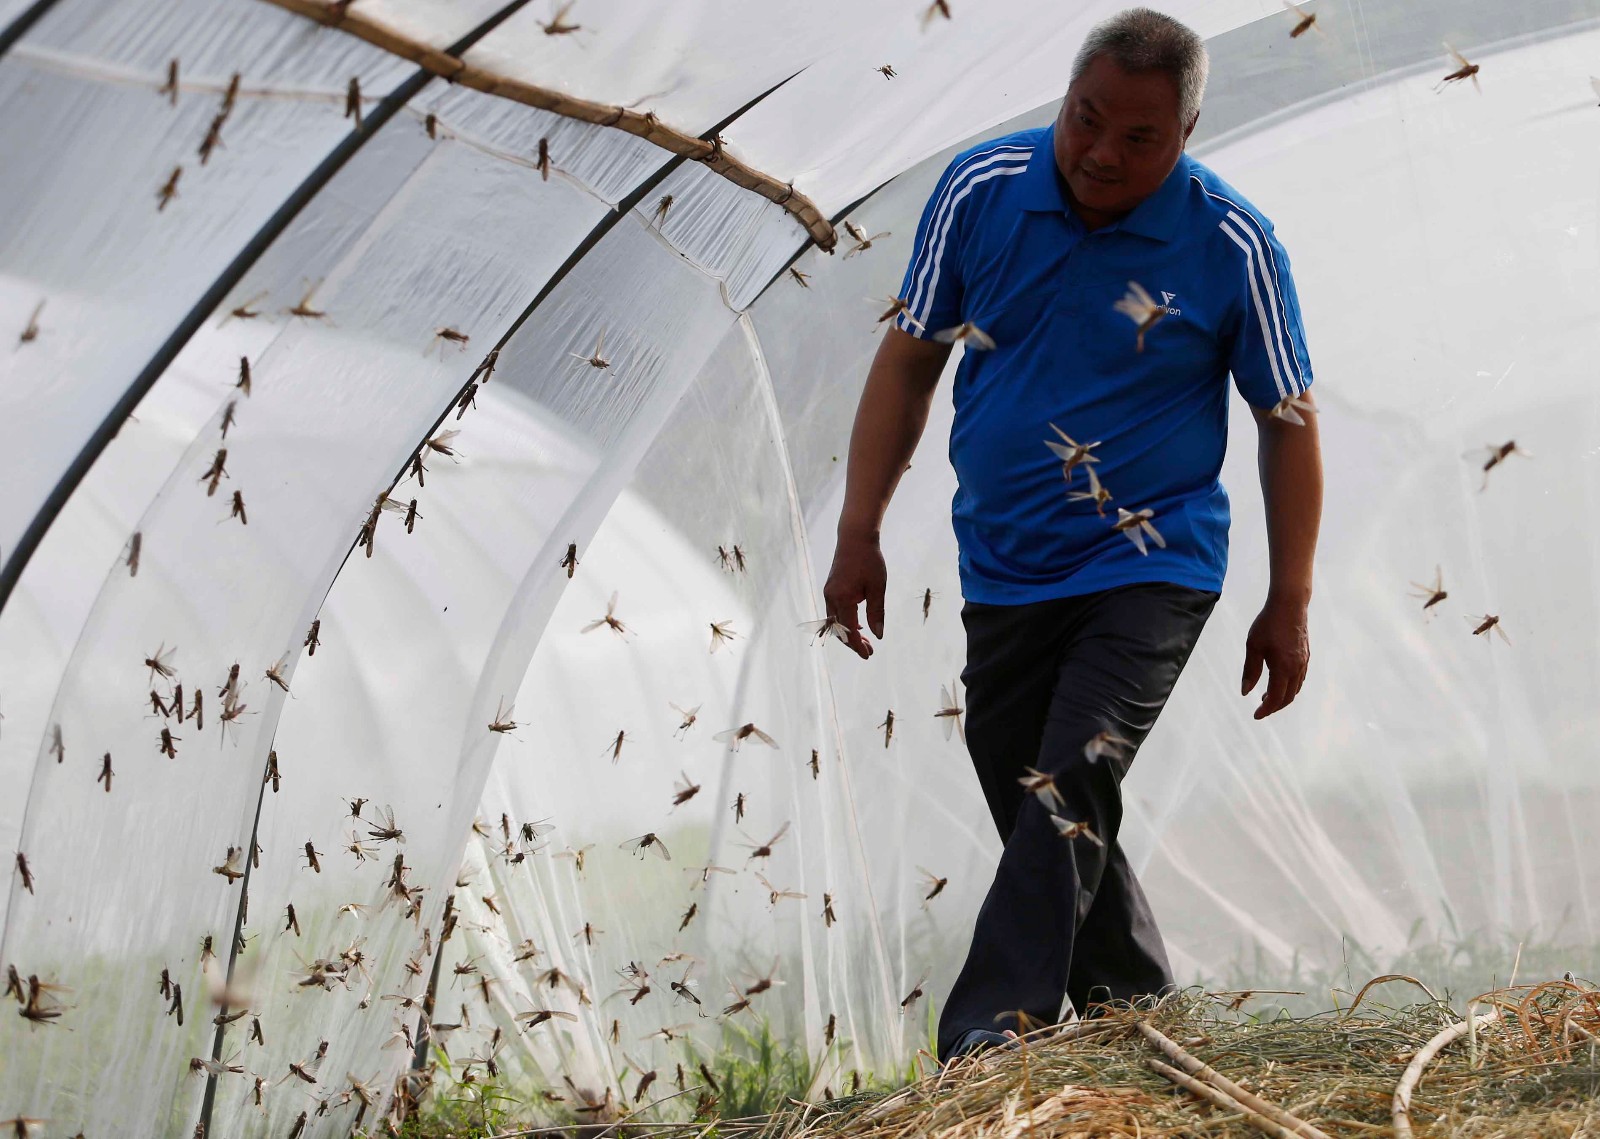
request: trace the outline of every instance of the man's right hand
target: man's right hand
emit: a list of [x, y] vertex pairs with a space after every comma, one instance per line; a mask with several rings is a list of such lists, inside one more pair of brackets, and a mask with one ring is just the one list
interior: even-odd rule
[[877, 537], [850, 537], [840, 535], [831, 568], [823, 592], [827, 614], [842, 626], [846, 633], [848, 646], [863, 659], [869, 659], [874, 650], [862, 634], [857, 606], [865, 601], [868, 627], [877, 639], [883, 639], [886, 566]]

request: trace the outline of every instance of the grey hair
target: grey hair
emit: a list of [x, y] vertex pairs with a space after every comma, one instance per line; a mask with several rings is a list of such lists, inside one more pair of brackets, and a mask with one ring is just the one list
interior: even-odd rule
[[1097, 56], [1106, 55], [1128, 72], [1162, 71], [1172, 76], [1178, 88], [1180, 119], [1186, 128], [1199, 113], [1207, 81], [1209, 62], [1204, 42], [1197, 33], [1176, 19], [1148, 8], [1139, 7], [1125, 10], [1092, 27], [1074, 61], [1070, 78], [1074, 84]]

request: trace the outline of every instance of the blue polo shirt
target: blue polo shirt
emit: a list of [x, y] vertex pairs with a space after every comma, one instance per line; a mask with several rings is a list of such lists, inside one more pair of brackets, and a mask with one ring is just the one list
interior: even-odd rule
[[[986, 604], [1021, 604], [1147, 581], [1220, 591], [1226, 567], [1229, 503], [1219, 479], [1226, 443], [1230, 377], [1248, 403], [1265, 410], [1305, 390], [1313, 380], [1289, 260], [1266, 218], [1212, 171], [1185, 153], [1156, 192], [1118, 222], [1090, 233], [1068, 206], [1053, 153], [1053, 126], [1014, 133], [967, 150], [950, 163], [923, 211], [900, 296], [910, 303], [895, 325], [919, 339], [970, 321], [995, 341], [992, 351], [966, 346], [954, 379], [950, 457], [960, 483], [952, 505], [964, 598]], [[1066, 482], [1062, 462], [1045, 445], [1053, 423], [1079, 443], [1095, 443], [1096, 474], [1112, 497], [1101, 515], [1092, 501], [1068, 499], [1089, 486], [1081, 465]], [[1134, 281], [1167, 310], [1137, 349], [1137, 323], [1115, 308]], [[1114, 528], [1118, 508], [1151, 511], [1166, 548], [1147, 542], [1147, 555]]]

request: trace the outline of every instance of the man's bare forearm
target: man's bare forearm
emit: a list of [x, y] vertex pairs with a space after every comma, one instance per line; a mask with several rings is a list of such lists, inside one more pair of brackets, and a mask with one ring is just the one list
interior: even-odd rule
[[876, 539], [891, 497], [916, 448], [925, 427], [934, 393], [951, 348], [946, 345], [923, 341], [893, 328], [889, 329], [869, 371], [852, 430], [847, 465], [845, 497], [838, 528], [840, 535]]
[[[1259, 438], [1258, 465], [1264, 500], [1270, 564], [1269, 603], [1305, 606], [1311, 597], [1314, 557], [1322, 512], [1323, 476], [1316, 414], [1305, 414], [1303, 426], [1258, 414]], [[1309, 394], [1298, 397], [1305, 402], [1311, 402]]]

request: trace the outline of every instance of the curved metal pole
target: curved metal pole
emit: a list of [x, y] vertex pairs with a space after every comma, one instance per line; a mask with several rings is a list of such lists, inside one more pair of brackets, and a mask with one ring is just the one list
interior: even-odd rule
[[[0, 572], [0, 610], [4, 605], [25, 563], [68, 498], [126, 416], [152, 386], [202, 323], [296, 216], [358, 150], [435, 77], [421, 69], [389, 93], [359, 127], [344, 139], [304, 180], [252, 238], [184, 318], [147, 365], [67, 471]], [[511, 0], [494, 15], [445, 50], [452, 55], [461, 54], [526, 4], [529, 0]], [[227, 978], [233, 977], [250, 882], [248, 857], [239, 906], [228, 948]], [[204, 1135], [209, 1129], [215, 1100], [217, 1076], [208, 1074], [196, 1135]], [[255, 850], [266, 784], [262, 782], [248, 850]], [[213, 1038], [212, 1059], [220, 1059], [225, 1029], [220, 1025]]]
[[57, 0], [36, 0], [33, 4], [0, 32], [0, 57], [4, 56], [15, 43], [42, 17], [54, 6]]

